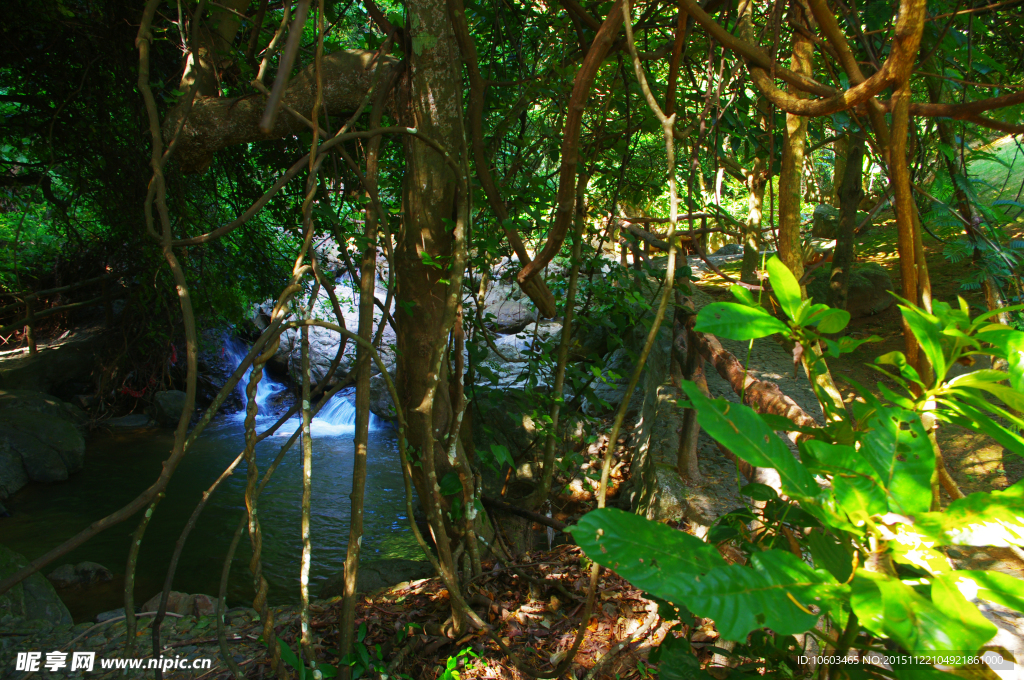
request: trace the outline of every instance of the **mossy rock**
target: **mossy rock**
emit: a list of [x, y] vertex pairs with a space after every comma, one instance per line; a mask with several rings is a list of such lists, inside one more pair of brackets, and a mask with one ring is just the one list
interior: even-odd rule
[[[851, 271], [847, 307], [853, 319], [879, 314], [889, 308], [895, 301], [890, 293], [894, 288], [891, 278], [886, 270], [876, 263], [870, 262], [854, 263]], [[807, 293], [815, 303], [827, 303], [829, 278], [831, 273], [831, 267], [827, 265], [815, 269], [807, 286]]]
[[[12, 615], [15, 619], [30, 621], [37, 620], [45, 621], [51, 625], [72, 625], [73, 621], [70, 613], [48, 580], [41, 574], [36, 572], [0, 596], [0, 620]], [[0, 579], [5, 578], [28, 565], [28, 559], [0, 544]]]

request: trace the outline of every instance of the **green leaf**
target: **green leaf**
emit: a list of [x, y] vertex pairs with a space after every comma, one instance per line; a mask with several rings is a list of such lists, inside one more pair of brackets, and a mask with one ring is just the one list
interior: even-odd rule
[[701, 577], [687, 580], [679, 586], [689, 591], [685, 604], [696, 615], [713, 619], [721, 636], [728, 640], [745, 640], [752, 630], [766, 627], [781, 635], [789, 635], [804, 632], [815, 625], [819, 616], [810, 612], [807, 606], [812, 604], [827, 610], [835, 606], [845, 595], [846, 589], [824, 570], [813, 568], [789, 552], [770, 550], [752, 555], [748, 566], [731, 565], [713, 570]]
[[1004, 547], [1012, 545], [1024, 548], [1024, 479], [1002, 491], [972, 493], [964, 498], [953, 501], [944, 512], [930, 512], [917, 515], [914, 527], [940, 543], [947, 545], [991, 546]]
[[991, 437], [1002, 446], [1018, 455], [1024, 456], [1024, 440], [1018, 434], [1007, 429], [980, 410], [958, 400], [948, 399], [943, 399], [938, 402], [943, 408], [936, 411], [936, 415], [943, 420], [966, 428], [970, 430], [979, 431]]
[[694, 383], [685, 380], [681, 385], [696, 410], [699, 423], [711, 437], [722, 444], [736, 455], [756, 467], [772, 467], [779, 472], [784, 491], [792, 497], [809, 498], [816, 496], [820, 490], [812, 475], [794, 456], [786, 445], [765, 422], [748, 406], [719, 399], [709, 400]]
[[886, 513], [889, 507], [886, 490], [874, 469], [861, 453], [851, 446], [830, 444], [815, 440], [809, 440], [802, 443], [803, 448], [811, 454], [816, 462], [815, 468], [832, 475], [832, 491], [840, 507], [854, 523], [859, 525], [872, 516]]
[[934, 316], [927, 313], [912, 305], [900, 305], [901, 314], [914, 334], [932, 366], [935, 375], [940, 378], [946, 375], [948, 369], [940, 338], [941, 326], [939, 320]]
[[[975, 651], [992, 637], [994, 630], [986, 635], [976, 627], [962, 624], [958, 614], [964, 613], [956, 609], [946, 611], [910, 586], [895, 578], [861, 569], [857, 572], [852, 584], [851, 604], [862, 625], [873, 633], [888, 636], [905, 649], [920, 653], [956, 650]], [[937, 593], [945, 606], [950, 605], [946, 598], [952, 595], [940, 589]]]
[[866, 423], [867, 433], [863, 436], [860, 453], [874, 470], [890, 498], [890, 508], [904, 515], [911, 515], [928, 510], [931, 502], [931, 479], [935, 469], [935, 458], [934, 451], [917, 414], [900, 408], [883, 408], [876, 410]]
[[754, 299], [751, 292], [747, 289], [737, 284], [733, 284], [729, 289], [738, 302], [747, 306], [755, 307], [759, 306], [758, 302]]
[[777, 256], [773, 256], [767, 263], [767, 267], [772, 288], [782, 308], [791, 320], [796, 318], [802, 301], [801, 289], [797, 280], [791, 271]]
[[1024, 332], [1017, 331], [1012, 334], [1009, 334], [1005, 342], [1005, 349], [1011, 386], [1019, 392], [1024, 392]]
[[444, 475], [439, 485], [442, 495], [447, 496], [451, 496], [462, 492], [462, 484], [457, 473], [450, 471]]
[[735, 303], [717, 302], [705, 306], [698, 312], [695, 331], [709, 333], [735, 340], [749, 340], [768, 336], [777, 333], [786, 333], [789, 329], [785, 324], [760, 307], [751, 307]]
[[807, 540], [815, 564], [826, 569], [841, 583], [848, 582], [852, 573], [852, 557], [834, 537], [819, 530], [814, 530], [808, 535]]
[[617, 509], [605, 508], [586, 513], [570, 531], [577, 543], [591, 559], [611, 569], [637, 587], [680, 606], [686, 606], [687, 591], [679, 589], [694, 577], [726, 564], [717, 549], [695, 537], [662, 524]]
[[280, 647], [281, 657], [288, 665], [299, 673], [300, 679], [304, 674], [304, 664], [301, 663], [297, 656], [283, 639], [279, 637], [277, 639]]
[[843, 330], [848, 324], [851, 317], [848, 311], [841, 309], [829, 309], [816, 318], [812, 318], [812, 321], [817, 321], [817, 330], [821, 333], [837, 333]]
[[881, 365], [890, 365], [897, 368], [901, 377], [908, 381], [912, 381], [920, 385], [924, 386], [924, 384], [915, 368], [908, 363], [903, 352], [899, 351], [893, 351], [874, 358], [874, 363]]
[[490, 449], [495, 459], [499, 466], [506, 464], [511, 466], [515, 465], [514, 459], [506, 446], [498, 444], [491, 444]]
[[977, 598], [987, 600], [1020, 612], [1024, 612], [1024, 589], [1020, 579], [1001, 572], [987, 571], [962, 570], [944, 574], [941, 578], [960, 586], [961, 592], [966, 591], [965, 596], [971, 599]]
[[685, 637], [677, 638], [669, 634], [658, 648], [660, 651], [658, 680], [704, 680], [713, 677], [706, 671], [702, 670], [700, 661], [695, 655], [689, 642]]
[[771, 487], [767, 485], [759, 483], [750, 483], [740, 489], [740, 495], [748, 496], [755, 501], [768, 501], [778, 499], [778, 493]]

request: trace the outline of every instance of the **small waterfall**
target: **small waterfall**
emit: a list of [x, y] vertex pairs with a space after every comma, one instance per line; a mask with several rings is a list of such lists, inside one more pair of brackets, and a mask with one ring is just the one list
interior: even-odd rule
[[[258, 385], [255, 399], [259, 415], [264, 416], [269, 414], [271, 399], [287, 390], [285, 385], [274, 380], [265, 371]], [[225, 341], [224, 352], [224, 357], [236, 368], [240, 365], [250, 350], [238, 339], [231, 335]], [[247, 403], [246, 389], [252, 370], [250, 366], [235, 388], [244, 403]], [[240, 413], [244, 419], [245, 408]]]
[[[356, 410], [354, 404], [354, 390], [350, 388], [336, 394], [321, 409], [311, 422], [311, 431], [314, 436], [335, 436], [354, 433]], [[271, 400], [287, 390], [287, 386], [276, 381], [265, 372], [258, 386], [255, 400], [261, 417], [271, 415]], [[242, 362], [249, 350], [241, 341], [230, 336], [225, 343], [224, 356], [236, 368]], [[301, 416], [295, 416], [282, 425], [275, 436], [290, 436], [301, 426]], [[245, 404], [245, 389], [251, 372], [249, 368], [236, 388]], [[371, 431], [382, 428], [386, 423], [371, 413], [369, 419], [369, 427]], [[244, 409], [235, 416], [241, 418], [246, 417]]]
[[[333, 396], [321, 409], [311, 422], [311, 431], [314, 436], [328, 436], [354, 433], [356, 414], [353, 390], [348, 389]], [[383, 423], [371, 412], [369, 418], [369, 430], [373, 431], [379, 429]], [[295, 418], [297, 428], [301, 421]]]

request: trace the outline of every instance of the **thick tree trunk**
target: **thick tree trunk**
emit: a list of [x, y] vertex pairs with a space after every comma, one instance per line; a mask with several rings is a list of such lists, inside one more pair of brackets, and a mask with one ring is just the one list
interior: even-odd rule
[[[208, 167], [217, 151], [231, 145], [283, 137], [310, 129], [291, 115], [278, 115], [270, 133], [262, 133], [258, 126], [266, 105], [266, 96], [252, 95], [235, 98], [198, 95], [179, 137], [174, 157], [183, 172], [201, 172]], [[322, 66], [324, 108], [334, 117], [353, 112], [360, 105], [370, 88], [375, 52], [366, 50], [345, 50], [324, 55]], [[306, 115], [312, 110], [316, 92], [316, 79], [312, 63], [289, 80], [288, 86], [281, 99], [282, 103]], [[164, 137], [169, 140], [179, 120], [174, 115], [168, 115], [163, 124]], [[397, 59], [381, 55], [379, 67], [389, 70], [397, 65]], [[387, 72], [381, 74], [382, 82], [387, 82]]]
[[[395, 254], [397, 278], [397, 322], [398, 386], [408, 425], [406, 434], [411, 452], [420, 465], [413, 467], [415, 487], [428, 514], [442, 566], [454, 567], [443, 507], [432, 513], [429, 499], [440, 500], [437, 484], [451, 468], [442, 442], [455, 416], [448, 388], [447, 361], [440, 360], [448, 344], [448, 331], [454, 318], [449, 302], [449, 281], [456, 282], [463, 275], [453, 267], [455, 241], [451, 225], [458, 221], [459, 179], [440, 153], [411, 136], [404, 137], [405, 167], [402, 189], [404, 219]], [[409, 67], [399, 87], [397, 98], [402, 124], [416, 129], [445, 148], [456, 165], [462, 167], [467, 151], [462, 115], [461, 59], [444, 0], [417, 0], [408, 4]]]
[[854, 232], [856, 225], [857, 208], [863, 196], [861, 178], [866, 134], [862, 131], [853, 136], [848, 147], [848, 162], [841, 180], [840, 197], [840, 213], [836, 245], [834, 250], [827, 303], [833, 307], [846, 309], [849, 284], [850, 272], [854, 259]]

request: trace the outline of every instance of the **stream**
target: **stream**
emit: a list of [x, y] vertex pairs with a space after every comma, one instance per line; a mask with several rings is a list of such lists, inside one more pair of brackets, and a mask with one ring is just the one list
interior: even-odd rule
[[[85, 468], [66, 482], [50, 485], [31, 484], [6, 501], [12, 516], [3, 520], [3, 544], [31, 559], [40, 556], [95, 521], [129, 502], [156, 479], [173, 444], [173, 432], [167, 428], [121, 433], [92, 433], [87, 439]], [[342, 570], [347, 546], [353, 457], [354, 395], [350, 389], [334, 396], [311, 423], [313, 438], [310, 595], [316, 597], [325, 579]], [[204, 491], [244, 448], [244, 411], [220, 415], [210, 424], [180, 464], [146, 532], [138, 562], [135, 593], [138, 606], [160, 591], [177, 538]], [[362, 560], [393, 558], [423, 559], [410, 530], [394, 429], [371, 415], [362, 548]], [[301, 448], [297, 439], [258, 500], [263, 537], [263, 572], [270, 584], [269, 601], [273, 606], [299, 602], [300, 527], [302, 484]], [[217, 596], [224, 558], [244, 509], [246, 466], [243, 461], [210, 499], [184, 549], [173, 584], [173, 590]], [[115, 581], [85, 590], [60, 593], [76, 622], [91, 620], [97, 613], [123, 606], [123, 575], [132, 533], [140, 520], [141, 513], [105, 531], [43, 570], [44, 575], [61, 564], [94, 561], [116, 573]], [[244, 532], [233, 562], [227, 593], [229, 606], [250, 605], [254, 591], [248, 565], [252, 549]], [[286, 386], [265, 375], [259, 386], [257, 432], [272, 425], [290, 397]], [[261, 476], [301, 420], [296, 416], [256, 447], [258, 468]], [[236, 366], [247, 349], [239, 343], [226, 347]]]

